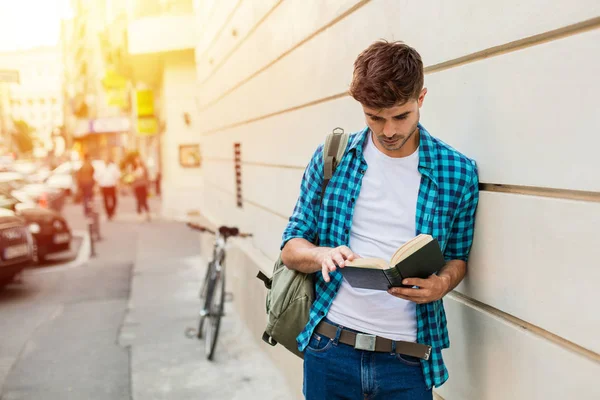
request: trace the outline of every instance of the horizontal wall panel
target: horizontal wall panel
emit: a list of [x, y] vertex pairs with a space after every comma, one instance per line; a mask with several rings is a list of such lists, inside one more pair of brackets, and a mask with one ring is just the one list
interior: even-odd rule
[[[242, 165], [242, 192], [244, 199], [256, 204], [274, 214], [286, 219], [292, 214], [299, 192], [303, 171], [299, 170], [285, 169], [247, 165]], [[230, 193], [235, 194], [235, 185], [234, 162], [212, 162], [208, 161], [206, 171], [209, 177], [210, 185], [215, 185]]]
[[600, 91], [598, 47], [600, 40], [600, 29], [552, 42], [426, 76], [429, 93], [423, 108], [423, 121], [430, 130], [477, 160], [483, 182], [592, 191], [600, 191], [600, 159], [597, 155], [597, 149], [600, 145], [600, 136], [591, 134], [600, 124], [597, 95]]
[[203, 137], [203, 143], [202, 152], [204, 157], [233, 158], [233, 143], [241, 142], [241, 153], [243, 161], [297, 166], [303, 168], [307, 165], [317, 146], [324, 142], [326, 135], [336, 127], [341, 127], [348, 132], [357, 132], [365, 127], [365, 119], [359, 104], [349, 96], [332, 101], [294, 111], [235, 127]]
[[[231, 57], [200, 89], [200, 94], [203, 99], [202, 104], [206, 104], [268, 64], [331, 21], [361, 2], [357, 0], [338, 0], [333, 2], [323, 1], [284, 0], [244, 43], [233, 53]], [[336, 60], [332, 59], [330, 63], [335, 66]], [[263, 3], [275, 3], [271, 0]], [[214, 58], [220, 61], [220, 56]]]
[[444, 301], [447, 314], [451, 347], [443, 353], [450, 375], [449, 381], [437, 390], [445, 400], [486, 400], [527, 399], [552, 400], [575, 399], [600, 399], [600, 386], [594, 384], [600, 374], [600, 363], [594, 361], [565, 349], [540, 337], [463, 303], [448, 297]]
[[251, 201], [260, 205], [278, 214], [287, 218], [291, 215], [299, 195], [300, 185], [304, 171], [287, 169], [273, 168], [248, 165], [243, 165], [242, 170], [244, 189], [244, 197]]
[[476, 222], [476, 232], [466, 280], [457, 288], [459, 292], [553, 333], [592, 351], [600, 354], [600, 312], [591, 305], [596, 302], [600, 277], [600, 248], [597, 244], [600, 221], [600, 203], [595, 203], [486, 192], [481, 192]]
[[[253, 237], [248, 239], [255, 248], [271, 260], [276, 260], [279, 254], [279, 249], [283, 232], [287, 224], [287, 221], [250, 203], [245, 201], [242, 210], [236, 206], [236, 199], [235, 195], [219, 189], [217, 185], [207, 183], [206, 187], [207, 191], [205, 195], [206, 215], [216, 224], [230, 225], [237, 226], [241, 231], [252, 233]], [[270, 266], [260, 266], [268, 271]]]
[[[587, 20], [600, 15], [600, 3], [593, 0], [580, 1], [577, 7], [561, 0], [520, 2], [516, 0], [494, 4], [483, 4], [475, 0], [466, 0], [449, 3], [440, 0], [423, 5], [417, 2], [382, 0], [370, 2], [309, 41], [255, 78], [255, 87], [248, 90], [239, 89], [241, 98], [251, 100], [259, 94], [270, 107], [256, 107], [249, 109], [248, 115], [254, 116], [308, 101], [345, 91], [350, 81], [354, 60], [360, 52], [374, 41], [381, 38], [406, 41], [420, 52], [427, 67], [513, 41]], [[247, 70], [254, 72], [276, 59], [291, 47], [282, 37], [281, 32], [305, 31], [300, 27], [310, 22], [297, 19], [295, 14], [305, 9], [300, 7], [291, 8], [286, 0], [266, 22], [264, 28], [255, 34], [228, 62], [215, 78], [213, 83], [202, 88], [201, 98], [212, 100], [220, 96], [229, 87], [249, 77]], [[246, 66], [256, 58], [261, 62], [255, 67]], [[268, 86], [272, 86], [273, 97], [264, 92]], [[307, 11], [312, 2], [303, 2]], [[427, 21], [427, 29], [423, 29], [423, 21]], [[279, 102], [282, 96], [286, 102]]]
[[198, 60], [197, 66], [198, 76], [198, 81], [203, 82], [223, 61], [226, 56], [248, 35], [250, 31], [280, 0], [262, 0], [260, 1], [242, 1], [239, 7], [233, 15], [230, 21], [223, 27], [223, 32], [217, 39], [214, 44], [205, 54], [203, 58]]

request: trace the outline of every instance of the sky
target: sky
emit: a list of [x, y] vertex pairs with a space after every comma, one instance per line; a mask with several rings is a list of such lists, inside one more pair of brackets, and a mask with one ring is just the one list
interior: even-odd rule
[[34, 47], [52, 45], [57, 45], [60, 33], [60, 19], [69, 16], [69, 0], [0, 0], [0, 52], [19, 50]]

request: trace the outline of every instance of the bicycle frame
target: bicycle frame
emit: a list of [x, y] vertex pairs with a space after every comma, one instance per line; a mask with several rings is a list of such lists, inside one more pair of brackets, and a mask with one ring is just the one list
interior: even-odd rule
[[200, 297], [204, 302], [203, 307], [200, 312], [200, 319], [198, 327], [195, 334], [198, 339], [205, 338], [205, 351], [209, 362], [213, 359], [218, 336], [219, 329], [221, 318], [224, 314], [225, 293], [225, 262], [228, 238], [233, 237], [249, 237], [253, 234], [239, 232], [238, 228], [223, 226], [215, 230], [204, 227], [200, 225], [188, 223], [188, 226], [200, 232], [206, 232], [214, 235], [214, 239], [212, 259], [208, 263], [206, 274], [200, 293]]

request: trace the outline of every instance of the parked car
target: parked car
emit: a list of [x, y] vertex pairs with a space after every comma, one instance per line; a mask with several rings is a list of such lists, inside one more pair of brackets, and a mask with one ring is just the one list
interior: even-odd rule
[[14, 212], [4, 209], [0, 209], [0, 286], [6, 285], [20, 272], [31, 263], [34, 257], [34, 243], [32, 235], [26, 222], [22, 217], [16, 216]]
[[50, 187], [45, 184], [29, 182], [25, 176], [15, 172], [0, 172], [0, 189], [4, 192], [8, 191], [22, 203], [33, 203], [43, 208], [48, 208], [60, 212], [64, 206], [66, 195], [59, 189]]
[[17, 213], [24, 218], [34, 239], [35, 249], [35, 257], [38, 262], [44, 262], [49, 254], [53, 254], [63, 252], [70, 250], [72, 239], [72, 232], [66, 220], [58, 213], [54, 211], [38, 208], [23, 208]]
[[[76, 172], [80, 169], [83, 164], [83, 161], [68, 161], [61, 164], [52, 171], [45, 181], [45, 184], [52, 188], [60, 189], [68, 195], [74, 195], [77, 191], [77, 183], [75, 177]], [[104, 167], [104, 162], [101, 160], [93, 160], [92, 164], [96, 170], [98, 170]]]
[[38, 207], [33, 203], [27, 202], [23, 202], [14, 196], [12, 192], [5, 190], [0, 186], [0, 207], [13, 211], [19, 216], [24, 219], [32, 236], [35, 247], [34, 258], [40, 262], [45, 262], [47, 255], [60, 252], [69, 251], [72, 239], [72, 235], [71, 230], [66, 220], [56, 211]]

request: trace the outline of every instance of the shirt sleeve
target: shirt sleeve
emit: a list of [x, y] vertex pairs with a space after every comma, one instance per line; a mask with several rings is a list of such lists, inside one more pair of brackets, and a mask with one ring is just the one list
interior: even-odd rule
[[294, 238], [302, 238], [314, 243], [318, 229], [318, 216], [321, 199], [320, 200], [323, 177], [323, 162], [322, 153], [323, 145], [320, 145], [314, 153], [310, 162], [305, 170], [300, 187], [300, 193], [296, 204], [287, 226], [283, 234], [281, 250], [288, 241]]
[[467, 262], [473, 240], [474, 232], [475, 216], [479, 198], [479, 184], [477, 167], [474, 162], [474, 170], [472, 174], [470, 182], [465, 191], [457, 212], [457, 215], [452, 226], [449, 239], [448, 240], [444, 255], [447, 260], [462, 260]]

